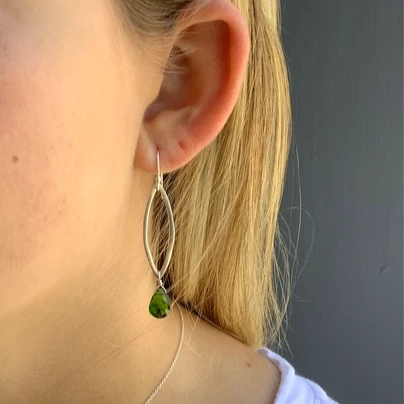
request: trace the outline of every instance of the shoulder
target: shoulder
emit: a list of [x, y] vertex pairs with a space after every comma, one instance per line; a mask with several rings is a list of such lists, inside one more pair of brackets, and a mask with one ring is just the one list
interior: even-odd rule
[[203, 320], [199, 319], [196, 323], [192, 323], [192, 331], [186, 341], [186, 348], [183, 354], [184, 372], [179, 375], [177, 380], [181, 380], [181, 389], [189, 385], [189, 400], [183, 400], [195, 404], [203, 403], [262, 404], [339, 404], [328, 396], [322, 388], [314, 382], [296, 374], [294, 368], [282, 357], [265, 347], [254, 349], [246, 345]]
[[261, 347], [256, 351], [259, 353], [277, 366], [281, 374], [281, 379], [274, 403], [275, 404], [339, 404], [329, 396], [317, 383], [302, 376], [296, 374], [295, 370], [292, 365], [279, 355], [265, 347]]
[[[192, 386], [192, 399], [184, 402], [200, 403], [273, 404], [280, 380], [280, 372], [277, 366], [260, 354], [254, 349], [244, 344], [228, 334], [200, 319], [194, 326], [192, 333], [188, 333], [188, 337], [185, 342], [185, 349], [182, 360], [188, 364], [183, 369], [188, 369], [178, 377], [183, 380], [182, 386]], [[193, 381], [197, 381], [196, 385]]]

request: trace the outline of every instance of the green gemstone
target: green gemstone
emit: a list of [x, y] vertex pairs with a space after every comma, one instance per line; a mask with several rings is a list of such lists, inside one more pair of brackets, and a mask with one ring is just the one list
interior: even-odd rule
[[167, 316], [170, 310], [171, 303], [169, 297], [162, 287], [159, 287], [152, 297], [150, 302], [149, 309], [150, 314], [157, 318], [163, 318]]

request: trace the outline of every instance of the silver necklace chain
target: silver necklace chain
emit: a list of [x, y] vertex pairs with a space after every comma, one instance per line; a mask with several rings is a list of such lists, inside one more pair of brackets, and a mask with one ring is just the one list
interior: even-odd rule
[[171, 373], [177, 361], [180, 352], [182, 347], [184, 336], [184, 320], [182, 312], [182, 311], [179, 304], [178, 306], [181, 317], [181, 322], [182, 326], [181, 337], [179, 345], [173, 361], [167, 372], [162, 380], [150, 396], [145, 403], [145, 404], [149, 404], [152, 400], [157, 394], [160, 390]]

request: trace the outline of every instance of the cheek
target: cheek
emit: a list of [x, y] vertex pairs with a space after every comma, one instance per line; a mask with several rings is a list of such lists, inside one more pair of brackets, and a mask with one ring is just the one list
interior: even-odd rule
[[[118, 93], [116, 88], [120, 87], [120, 75], [112, 67], [109, 72], [107, 54], [103, 55], [102, 48], [92, 52], [90, 47], [62, 53], [38, 42], [31, 42], [21, 35], [10, 35], [13, 27], [9, 27], [9, 35], [0, 29], [0, 221], [2, 230], [0, 234], [0, 270], [8, 265], [20, 266], [41, 256], [52, 257], [55, 266], [69, 254], [68, 250], [79, 251], [85, 248], [90, 249], [92, 244], [109, 224], [123, 202], [126, 183], [136, 141], [135, 136], [129, 136], [129, 129], [133, 129], [132, 135], [140, 121], [135, 112], [131, 112], [122, 105], [130, 106], [128, 89]], [[135, 127], [127, 128], [129, 120]], [[102, 71], [97, 71], [97, 66], [103, 66]], [[109, 82], [105, 82], [105, 75], [109, 76]]]
[[10, 259], [19, 260], [19, 255], [28, 255], [44, 243], [47, 233], [46, 229], [50, 222], [57, 223], [63, 215], [63, 190], [60, 186], [61, 164], [57, 164], [57, 158], [61, 151], [68, 148], [68, 138], [61, 144], [55, 129], [56, 123], [62, 124], [58, 110], [49, 98], [51, 87], [51, 77], [45, 78], [47, 72], [45, 68], [41, 70], [28, 47], [24, 48], [18, 41], [5, 37], [0, 37], [0, 217], [0, 222], [8, 237], [0, 236], [0, 264], [6, 253]]

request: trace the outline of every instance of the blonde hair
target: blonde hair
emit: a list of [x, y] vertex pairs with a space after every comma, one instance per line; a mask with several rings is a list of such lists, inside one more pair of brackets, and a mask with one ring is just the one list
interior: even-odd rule
[[[164, 184], [172, 205], [176, 229], [176, 240], [172, 260], [167, 273], [166, 283], [175, 300], [205, 320], [249, 346], [255, 348], [265, 345], [273, 347], [282, 345], [283, 326], [290, 294], [290, 281], [286, 254], [279, 229], [278, 218], [290, 145], [290, 128], [291, 114], [288, 75], [281, 41], [279, 0], [232, 0], [248, 23], [251, 41], [251, 50], [247, 70], [237, 102], [225, 126], [215, 140], [184, 167], [165, 175]], [[139, 35], [155, 38], [157, 34], [169, 34], [180, 11], [191, 0], [116, 0], [125, 23]], [[161, 263], [168, 238], [167, 218], [163, 202], [156, 197], [153, 210], [153, 228], [154, 252]], [[284, 262], [282, 267], [276, 260], [276, 245]]]

